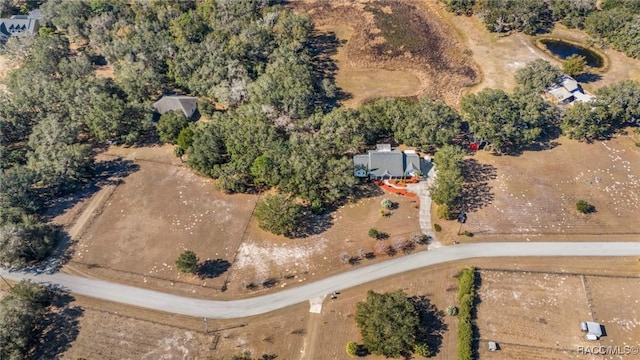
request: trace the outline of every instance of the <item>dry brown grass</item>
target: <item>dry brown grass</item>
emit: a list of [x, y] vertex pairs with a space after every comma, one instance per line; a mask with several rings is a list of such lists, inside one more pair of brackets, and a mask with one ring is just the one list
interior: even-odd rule
[[300, 1], [292, 4], [296, 11], [308, 13], [319, 30], [334, 33], [340, 39], [346, 41], [334, 57], [338, 61], [337, 85], [352, 96], [344, 104], [354, 107], [368, 100], [383, 97], [428, 95], [457, 104], [462, 89], [472, 85], [478, 80], [477, 71], [452, 31], [428, 8], [413, 2], [384, 1], [380, 2], [365, 1], [347, 2]]
[[[463, 225], [453, 221], [432, 220], [443, 225], [444, 241], [463, 241], [468, 239], [456, 236], [459, 231], [467, 230], [474, 233], [473, 241], [484, 240], [499, 241], [517, 238], [534, 240], [565, 239], [596, 239], [603, 241], [627, 238], [636, 240], [640, 230], [640, 224], [636, 221], [640, 216], [640, 169], [634, 165], [640, 163], [640, 151], [630, 136], [622, 135], [611, 140], [589, 144], [570, 140], [564, 137], [557, 139], [557, 145], [552, 149], [541, 151], [527, 151], [519, 156], [495, 156], [483, 150], [472, 156], [477, 162], [495, 168], [496, 177], [479, 183], [486, 200], [481, 202], [476, 210], [469, 212], [467, 223]], [[586, 215], [578, 213], [575, 209], [575, 203], [582, 198], [595, 205], [597, 212]]]

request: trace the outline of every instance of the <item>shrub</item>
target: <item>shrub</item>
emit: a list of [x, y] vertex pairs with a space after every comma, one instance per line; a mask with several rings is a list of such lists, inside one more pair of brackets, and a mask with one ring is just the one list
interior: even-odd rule
[[198, 263], [198, 258], [194, 252], [189, 250], [187, 250], [181, 253], [176, 263], [177, 270], [183, 273], [195, 273], [197, 269]]
[[437, 213], [438, 218], [447, 220], [451, 220], [453, 217], [452, 211], [450, 209], [448, 205], [444, 204], [438, 206], [436, 215]]
[[393, 206], [393, 202], [389, 199], [386, 198], [381, 201], [381, 206], [386, 209], [391, 209]]
[[447, 307], [446, 310], [447, 315], [452, 316], [456, 316], [458, 313], [458, 309], [456, 306], [452, 305], [451, 305]]
[[463, 232], [463, 236], [464, 235], [468, 237], [473, 237], [474, 234], [471, 232], [466, 230]]
[[586, 214], [590, 213], [595, 212], [595, 206], [591, 204], [584, 200], [579, 200], [576, 204], [576, 209], [581, 213]]
[[434, 229], [436, 232], [440, 232], [442, 230], [441, 226], [437, 223], [434, 223]]
[[369, 237], [376, 239], [378, 239], [380, 234], [378, 230], [374, 228], [370, 228], [368, 232]]
[[351, 356], [355, 356], [357, 354], [358, 350], [358, 345], [356, 342], [352, 341], [351, 341], [346, 344], [346, 353]]

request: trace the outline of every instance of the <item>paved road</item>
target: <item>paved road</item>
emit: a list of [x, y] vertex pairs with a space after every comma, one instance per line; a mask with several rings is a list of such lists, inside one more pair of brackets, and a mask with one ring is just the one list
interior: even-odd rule
[[61, 285], [74, 293], [101, 299], [173, 313], [210, 318], [239, 318], [268, 312], [302, 302], [338, 290], [345, 289], [389, 276], [431, 265], [458, 260], [482, 257], [555, 256], [640, 256], [640, 242], [589, 242], [555, 243], [535, 242], [508, 243], [483, 243], [449, 246], [396, 258], [360, 268], [304, 285], [267, 295], [246, 299], [230, 301], [214, 301], [194, 299], [145, 289], [60, 273], [36, 275], [0, 270], [0, 274], [11, 280], [30, 279], [40, 282]]

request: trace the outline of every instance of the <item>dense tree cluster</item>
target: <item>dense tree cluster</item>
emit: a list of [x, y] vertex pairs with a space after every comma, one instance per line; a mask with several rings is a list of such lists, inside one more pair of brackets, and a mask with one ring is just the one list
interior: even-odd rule
[[43, 286], [29, 281], [22, 281], [14, 286], [0, 301], [0, 345], [0, 359], [23, 359], [27, 358], [32, 347], [36, 341], [41, 323], [44, 317], [45, 311], [52, 298], [52, 294]]
[[534, 92], [539, 92], [548, 87], [558, 82], [562, 75], [562, 71], [552, 65], [548, 61], [541, 59], [537, 59], [527, 63], [523, 68], [517, 70], [515, 74], [515, 79], [518, 84], [522, 86], [523, 89]]
[[595, 94], [597, 99], [589, 103], [577, 103], [570, 107], [563, 116], [561, 126], [563, 132], [571, 138], [583, 141], [590, 141], [606, 139], [616, 130], [629, 125], [636, 124], [640, 116], [640, 82], [628, 80], [598, 89]]
[[438, 170], [437, 176], [430, 191], [432, 200], [439, 205], [438, 214], [440, 218], [449, 219], [452, 217], [454, 210], [458, 208], [464, 179], [462, 173], [462, 163], [464, 159], [465, 151], [460, 147], [453, 145], [449, 145], [443, 147], [436, 152], [434, 158]]
[[375, 354], [387, 357], [396, 357], [405, 356], [413, 352], [416, 342], [416, 335], [419, 331], [420, 317], [416, 307], [401, 289], [395, 292], [379, 294], [372, 291], [368, 291], [366, 301], [358, 303], [355, 320], [360, 329], [363, 343], [366, 349]]
[[489, 142], [496, 151], [502, 153], [513, 152], [533, 143], [550, 128], [556, 125], [558, 117], [556, 109], [549, 103], [540, 97], [538, 93], [529, 91], [517, 91], [511, 95], [499, 89], [484, 89], [478, 93], [465, 96], [461, 103], [461, 109], [465, 119], [469, 124], [470, 131], [475, 137]]

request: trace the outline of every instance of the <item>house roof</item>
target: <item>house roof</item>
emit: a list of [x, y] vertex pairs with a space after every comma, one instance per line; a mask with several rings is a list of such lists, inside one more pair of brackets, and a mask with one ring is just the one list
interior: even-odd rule
[[23, 33], [32, 34], [36, 32], [39, 26], [38, 19], [28, 18], [25, 16], [23, 17], [13, 17], [9, 19], [4, 18], [0, 19], [0, 39], [5, 40], [10, 37], [16, 35]]
[[369, 175], [376, 178], [387, 177], [401, 177], [410, 175], [413, 173], [420, 171], [420, 156], [414, 151], [409, 150], [405, 152], [391, 149], [390, 145], [381, 144], [377, 146], [377, 150], [371, 150], [366, 154], [361, 154], [353, 156], [354, 166], [356, 171], [360, 168], [366, 168]]
[[560, 84], [569, 92], [573, 92], [581, 89], [580, 88], [579, 85], [577, 81], [571, 77], [564, 75], [561, 79]]
[[164, 96], [159, 100], [153, 103], [153, 106], [158, 113], [163, 114], [170, 111], [174, 111], [178, 110], [182, 111], [187, 118], [191, 118], [195, 112], [197, 108], [197, 98], [188, 96], [176, 95], [171, 95], [167, 96]]
[[403, 176], [404, 172], [403, 161], [403, 153], [397, 150], [391, 150], [385, 151], [369, 151], [369, 173], [377, 177], [388, 176], [396, 177], [399, 176]]

